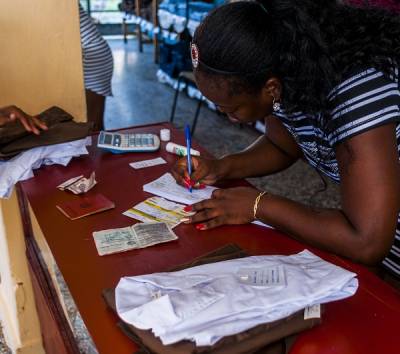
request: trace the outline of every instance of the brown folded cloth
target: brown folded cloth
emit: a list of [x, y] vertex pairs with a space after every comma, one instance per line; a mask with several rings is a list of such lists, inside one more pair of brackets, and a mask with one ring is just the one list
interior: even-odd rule
[[38, 146], [43, 146], [56, 144], [84, 138], [91, 132], [91, 123], [80, 123], [74, 122], [72, 115], [57, 107], [53, 107], [41, 113], [38, 117], [45, 122], [48, 127], [47, 131], [41, 131], [40, 135], [36, 135], [26, 131], [22, 125], [17, 121], [0, 128], [0, 159], [9, 159], [19, 153]]
[[[243, 332], [223, 338], [211, 346], [200, 346], [196, 347], [195, 343], [185, 340], [169, 345], [163, 345], [160, 339], [154, 336], [151, 330], [141, 330], [122, 321], [117, 324], [127, 336], [140, 346], [140, 353], [190, 354], [201, 353], [230, 354], [239, 354], [256, 353], [260, 354], [275, 353], [284, 353], [284, 344], [280, 341], [286, 337], [300, 332], [313, 327], [322, 321], [319, 319], [304, 319], [304, 311], [300, 311], [286, 318], [269, 323], [259, 325]], [[236, 245], [231, 244], [196, 259], [187, 264], [176, 267], [170, 271], [179, 270], [199, 265], [248, 256], [245, 252]], [[107, 289], [103, 291], [103, 296], [108, 306], [116, 313], [115, 298], [115, 289]]]

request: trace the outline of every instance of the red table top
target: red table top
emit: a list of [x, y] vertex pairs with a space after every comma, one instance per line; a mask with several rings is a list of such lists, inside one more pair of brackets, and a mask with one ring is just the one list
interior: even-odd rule
[[[363, 267], [304, 245], [277, 231], [254, 225], [228, 226], [206, 231], [198, 231], [191, 225], [181, 225], [173, 229], [179, 237], [178, 241], [158, 245], [144, 249], [106, 256], [98, 256], [92, 236], [92, 231], [129, 226], [136, 222], [121, 213], [150, 196], [142, 190], [142, 185], [157, 178], [169, 170], [178, 157], [166, 152], [163, 143], [160, 151], [153, 153], [133, 153], [116, 155], [97, 149], [94, 142], [89, 155], [73, 159], [68, 166], [48, 166], [38, 170], [35, 177], [22, 183], [22, 187], [38, 220], [41, 229], [87, 327], [98, 349], [101, 354], [131, 354], [136, 347], [116, 326], [117, 319], [106, 307], [101, 295], [103, 289], [116, 286], [121, 277], [164, 271], [229, 243], [235, 243], [253, 255], [264, 254], [293, 254], [307, 248], [323, 258], [357, 273], [360, 284], [358, 291], [353, 297], [328, 304], [321, 325], [302, 333], [294, 344], [291, 353], [324, 354], [367, 353], [399, 353], [398, 334], [400, 322], [400, 293]], [[88, 177], [94, 169], [98, 184], [89, 193], [99, 192], [117, 204], [115, 209], [73, 221], [66, 218], [56, 207], [58, 203], [79, 197], [59, 190], [55, 187], [65, 180], [82, 174]], [[172, 141], [183, 144], [183, 134], [166, 123], [134, 128], [135, 132], [159, 133], [160, 128], [170, 128]], [[130, 162], [153, 158], [162, 156], [169, 164], [136, 170], [128, 166]], [[195, 142], [194, 148], [204, 151]]]

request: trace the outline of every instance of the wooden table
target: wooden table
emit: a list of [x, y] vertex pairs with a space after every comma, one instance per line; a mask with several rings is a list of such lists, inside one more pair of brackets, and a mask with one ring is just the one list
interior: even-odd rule
[[[106, 307], [101, 295], [103, 289], [116, 286], [121, 277], [163, 271], [229, 243], [235, 243], [251, 254], [291, 254], [303, 250], [305, 246], [277, 231], [253, 225], [227, 226], [207, 231], [197, 231], [192, 225], [180, 225], [175, 230], [180, 240], [144, 249], [102, 257], [98, 256], [92, 236], [92, 231], [133, 225], [134, 221], [121, 213], [150, 196], [142, 191], [142, 185], [157, 178], [171, 167], [178, 157], [165, 152], [164, 146], [159, 152], [117, 155], [102, 151], [92, 145], [90, 155], [74, 159], [67, 167], [57, 166], [42, 167], [35, 177], [21, 184], [20, 193], [22, 206], [27, 200], [31, 208], [34, 236], [30, 227], [26, 225], [28, 252], [35, 282], [39, 312], [42, 318], [45, 343], [49, 353], [76, 353], [77, 349], [59, 306], [48, 269], [43, 269], [45, 253], [50, 251], [66, 282], [82, 317], [98, 349], [101, 354], [130, 354], [137, 348], [116, 326], [117, 319]], [[327, 260], [357, 273], [360, 285], [356, 295], [348, 299], [328, 304], [321, 325], [300, 335], [294, 345], [291, 353], [298, 354], [358, 353], [362, 354], [399, 353], [398, 334], [400, 322], [400, 293], [382, 281], [363, 267], [337, 257], [306, 247]], [[77, 198], [77, 196], [57, 190], [56, 186], [67, 179], [82, 174], [88, 176], [94, 169], [98, 185], [91, 192], [100, 192], [116, 203], [116, 209], [73, 221], [66, 218], [55, 206], [60, 202]], [[170, 127], [173, 142], [184, 143], [183, 135], [166, 123], [135, 128], [134, 132], [148, 132], [159, 133], [160, 128]], [[131, 169], [129, 162], [158, 157], [162, 156], [169, 164], [138, 170]], [[200, 146], [194, 144], [194, 148], [202, 150]], [[53, 327], [48, 326], [53, 319]], [[56, 323], [59, 330], [54, 329]]]

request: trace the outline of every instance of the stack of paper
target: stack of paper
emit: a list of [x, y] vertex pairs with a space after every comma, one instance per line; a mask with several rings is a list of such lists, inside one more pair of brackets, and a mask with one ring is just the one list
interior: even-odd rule
[[129, 227], [105, 230], [93, 232], [93, 236], [95, 241], [96, 247], [100, 256], [120, 252], [128, 251], [134, 249], [144, 248], [158, 244], [179, 239], [167, 224], [162, 222], [160, 223], [139, 223]]
[[207, 186], [203, 189], [193, 189], [191, 194], [188, 189], [177, 184], [174, 178], [170, 173], [166, 173], [156, 180], [144, 185], [143, 188], [144, 191], [152, 194], [160, 196], [169, 200], [174, 201], [181, 203], [190, 205], [201, 201], [206, 199], [210, 199], [213, 191], [218, 188], [210, 186]]
[[185, 205], [180, 204], [172, 202], [160, 197], [151, 197], [129, 209], [122, 214], [143, 222], [166, 222], [172, 229], [176, 226], [181, 223], [182, 219], [187, 218], [195, 213], [191, 212], [184, 211]]

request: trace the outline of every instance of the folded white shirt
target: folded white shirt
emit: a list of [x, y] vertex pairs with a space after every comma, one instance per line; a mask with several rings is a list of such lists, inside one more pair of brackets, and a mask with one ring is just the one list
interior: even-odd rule
[[[196, 345], [212, 345], [225, 336], [236, 334], [260, 324], [274, 321], [283, 318], [308, 306], [345, 298], [354, 294], [359, 286], [355, 274], [323, 260], [306, 250], [298, 254], [287, 256], [255, 256], [203, 265], [169, 273], [158, 273], [147, 275], [121, 278], [116, 290], [116, 305], [119, 316], [126, 322], [140, 329], [150, 329], [165, 344], [171, 344], [185, 339], [195, 341]], [[252, 285], [243, 282], [239, 274], [244, 269], [270, 269], [277, 266], [283, 267], [286, 281], [277, 285], [266, 286]]]
[[33, 177], [33, 170], [38, 168], [43, 165], [62, 164], [60, 165], [66, 166], [73, 157], [88, 154], [86, 146], [91, 144], [91, 137], [86, 137], [88, 138], [58, 144], [36, 147], [21, 153], [7, 161], [0, 161], [0, 198], [9, 198], [12, 192], [14, 186], [18, 181], [22, 181]]

